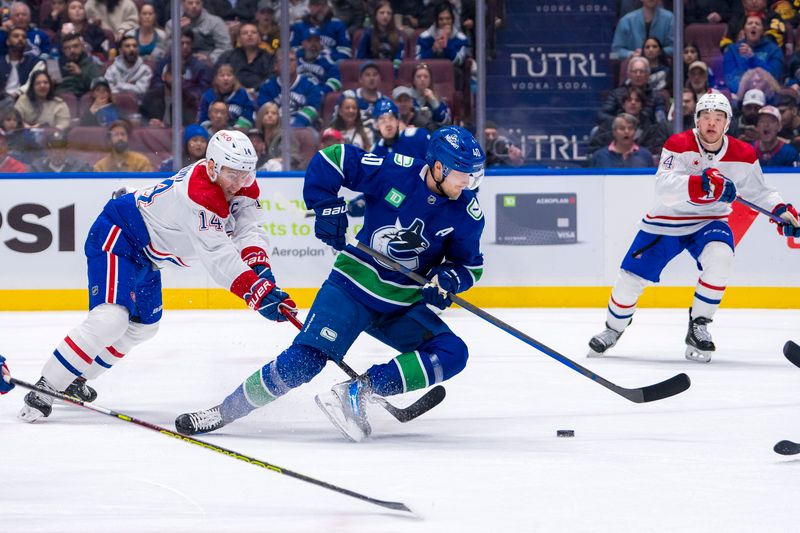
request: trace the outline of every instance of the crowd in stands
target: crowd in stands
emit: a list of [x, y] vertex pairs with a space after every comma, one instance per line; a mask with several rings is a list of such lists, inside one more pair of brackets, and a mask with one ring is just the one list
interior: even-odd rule
[[[5, 89], [0, 96], [0, 172], [38, 171], [133, 171], [170, 170], [176, 158], [182, 166], [201, 157], [210, 136], [220, 129], [241, 129], [253, 140], [261, 170], [282, 169], [281, 113], [288, 113], [292, 124], [291, 169], [303, 169], [315, 151], [328, 143], [343, 142], [386, 153], [408, 149], [423, 155], [428, 133], [443, 125], [470, 121], [471, 106], [470, 84], [475, 12], [475, 0], [289, 0], [290, 36], [290, 108], [281, 109], [280, 0], [180, 0], [180, 35], [172, 36], [170, 2], [143, 0], [0, 0], [0, 83]], [[182, 77], [182, 124], [172, 125], [172, 76]], [[179, 37], [183, 72], [172, 73], [171, 38]], [[184, 153], [171, 154], [172, 126], [181, 127]], [[497, 162], [510, 161], [504, 153]], [[513, 161], [522, 163], [516, 152]]]
[[[731, 100], [734, 115], [729, 134], [754, 146], [762, 166], [797, 166], [800, 147], [798, 104], [800, 100], [800, 27], [800, 2], [783, 0], [692, 0], [684, 3], [685, 43], [682, 53], [685, 83], [680, 104], [684, 117], [682, 129], [693, 127], [694, 106], [699, 96], [710, 90], [720, 92]], [[598, 167], [638, 167], [656, 165], [665, 139], [671, 134], [675, 103], [671, 104], [673, 24], [672, 2], [657, 0], [620, 0], [619, 15], [611, 51], [619, 66], [620, 84], [607, 95], [597, 117], [597, 126], [591, 131], [588, 165]]]

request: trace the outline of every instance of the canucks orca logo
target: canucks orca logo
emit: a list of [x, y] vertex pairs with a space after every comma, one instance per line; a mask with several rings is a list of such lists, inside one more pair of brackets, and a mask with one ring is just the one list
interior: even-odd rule
[[423, 236], [424, 228], [424, 222], [416, 217], [409, 227], [403, 227], [398, 218], [394, 226], [385, 226], [372, 233], [371, 246], [411, 270], [417, 269], [419, 265], [419, 254], [428, 249], [430, 242]]

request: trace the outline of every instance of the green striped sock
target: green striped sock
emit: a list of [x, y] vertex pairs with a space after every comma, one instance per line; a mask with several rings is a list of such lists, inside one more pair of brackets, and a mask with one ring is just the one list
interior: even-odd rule
[[276, 399], [269, 391], [262, 379], [262, 371], [259, 369], [246, 379], [243, 385], [245, 396], [248, 402], [255, 407], [261, 407]]
[[407, 392], [420, 389], [425, 388], [429, 385], [427, 374], [424, 368], [418, 352], [408, 352], [395, 357], [394, 360], [398, 367], [403, 381], [404, 392]]

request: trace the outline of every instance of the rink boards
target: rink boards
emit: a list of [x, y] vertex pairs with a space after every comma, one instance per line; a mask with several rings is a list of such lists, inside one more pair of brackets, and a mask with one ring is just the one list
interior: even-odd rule
[[[486, 222], [482, 245], [485, 261], [485, 276], [465, 297], [476, 305], [490, 307], [604, 307], [621, 260], [638, 228], [638, 222], [653, 202], [654, 176], [634, 173], [602, 174], [587, 171], [529, 171], [495, 171], [486, 177], [478, 194]], [[112, 176], [95, 174], [53, 175], [0, 176], [0, 310], [84, 309], [87, 303], [83, 242], [91, 224], [114, 190], [123, 185], [137, 187], [149, 185], [169, 174]], [[335, 259], [331, 249], [313, 238], [313, 218], [307, 216], [302, 199], [302, 175], [298, 172], [259, 177], [266, 229], [271, 238], [269, 252], [278, 283], [289, 291], [300, 306], [308, 306]], [[722, 306], [737, 307], [794, 308], [800, 297], [800, 240], [781, 238], [762, 215], [755, 220], [738, 246], [734, 273]], [[167, 308], [238, 308], [242, 302], [214, 284], [199, 263], [195, 268], [164, 272], [165, 304]], [[683, 254], [664, 271], [661, 286], [647, 288], [639, 306], [652, 307], [686, 307], [690, 302], [698, 270], [688, 254]], [[788, 200], [800, 203], [800, 174], [790, 173], [769, 173], [766, 180]], [[358, 231], [361, 219], [351, 219], [350, 230]]]

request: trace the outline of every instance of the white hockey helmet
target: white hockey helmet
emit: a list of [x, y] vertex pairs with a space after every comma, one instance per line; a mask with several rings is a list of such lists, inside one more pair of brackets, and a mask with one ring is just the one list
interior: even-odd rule
[[732, 117], [732, 109], [728, 98], [723, 94], [719, 92], [713, 92], [709, 91], [709, 92], [701, 96], [696, 105], [694, 125], [697, 127], [698, 119], [702, 111], [721, 111], [725, 113], [727, 117], [724, 133], [728, 132]]
[[213, 171], [210, 176], [211, 182], [216, 181], [219, 172], [225, 167], [238, 171], [247, 171], [247, 176], [243, 183], [242, 187], [251, 186], [255, 178], [256, 165], [258, 158], [254, 147], [251, 141], [243, 132], [235, 130], [220, 130], [213, 135], [209, 141], [206, 151], [206, 159], [214, 162]]

